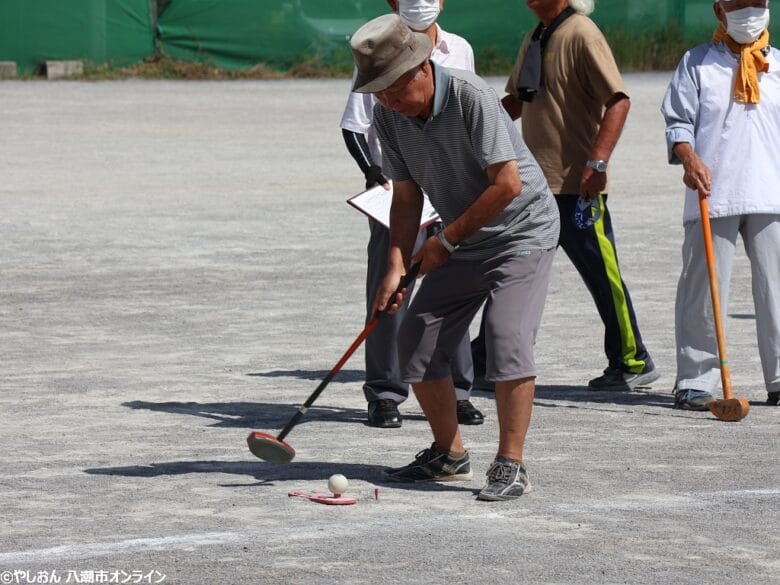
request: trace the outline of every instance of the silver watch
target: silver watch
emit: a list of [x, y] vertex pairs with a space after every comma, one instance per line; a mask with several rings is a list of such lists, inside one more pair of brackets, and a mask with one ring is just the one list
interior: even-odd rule
[[602, 160], [589, 160], [586, 162], [586, 166], [600, 173], [606, 173], [608, 165], [606, 161]]
[[447, 251], [451, 254], [456, 250], [458, 246], [450, 243], [446, 238], [442, 229], [441, 231], [437, 232], [436, 236], [442, 244]]

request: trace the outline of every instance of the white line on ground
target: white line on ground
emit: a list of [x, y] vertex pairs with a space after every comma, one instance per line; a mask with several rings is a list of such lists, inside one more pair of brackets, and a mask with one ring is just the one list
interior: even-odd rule
[[660, 509], [664, 508], [677, 509], [701, 505], [701, 502], [711, 502], [724, 498], [753, 499], [764, 499], [780, 494], [780, 489], [747, 489], [745, 490], [736, 490], [705, 492], [682, 492], [678, 494], [641, 493], [627, 494], [623, 496], [619, 496], [606, 500], [583, 503], [575, 505], [565, 504], [560, 507], [567, 509], [578, 509], [584, 511], [588, 509], [601, 510], [619, 510]]
[[163, 550], [228, 543], [237, 541], [243, 538], [241, 534], [226, 532], [215, 532], [198, 534], [181, 535], [157, 538], [142, 538], [113, 542], [70, 545], [65, 545], [56, 547], [23, 551], [0, 553], [0, 564], [6, 564], [87, 558], [125, 552], [152, 550]]
[[704, 492], [692, 495], [701, 496], [743, 496], [747, 497], [754, 496], [767, 496], [780, 495], [780, 489], [749, 489], [745, 490], [730, 490], [724, 491]]

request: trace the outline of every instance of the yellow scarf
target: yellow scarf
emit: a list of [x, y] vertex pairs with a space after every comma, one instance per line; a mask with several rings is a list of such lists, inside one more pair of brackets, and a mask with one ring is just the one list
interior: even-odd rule
[[732, 52], [739, 55], [740, 64], [737, 73], [734, 89], [734, 98], [738, 103], [759, 104], [760, 96], [758, 81], [758, 72], [768, 72], [769, 65], [761, 50], [767, 47], [769, 39], [768, 30], [764, 30], [760, 37], [752, 43], [746, 44], [739, 44], [726, 34], [725, 26], [721, 23], [715, 32], [712, 39], [715, 44], [724, 41]]

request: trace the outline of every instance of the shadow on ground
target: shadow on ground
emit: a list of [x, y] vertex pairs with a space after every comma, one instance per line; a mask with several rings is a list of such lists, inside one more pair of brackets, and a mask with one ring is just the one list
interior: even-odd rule
[[[259, 377], [276, 378], [291, 377], [309, 380], [313, 380], [322, 381], [330, 372], [326, 370], [305, 371], [307, 370], [274, 370], [267, 372], [253, 372], [245, 375], [252, 377]], [[362, 370], [340, 370], [333, 379], [332, 382], [340, 382], [344, 383], [359, 382], [363, 382], [366, 373]]]
[[[673, 403], [673, 396], [671, 392], [655, 392], [649, 391], [648, 387], [640, 387], [631, 392], [609, 391], [595, 391], [585, 386], [540, 385], [536, 386], [536, 399], [559, 400], [571, 402], [605, 403], [634, 405], [639, 404], [671, 407]], [[277, 378], [291, 377], [309, 380], [322, 380], [329, 372], [322, 370], [309, 371], [305, 370], [275, 370], [267, 372], [248, 373], [247, 376]], [[365, 374], [363, 370], [342, 370], [334, 377], [333, 382], [362, 382]], [[476, 396], [491, 397], [495, 395], [491, 392], [476, 390], [472, 393]], [[544, 403], [539, 406], [549, 406]]]
[[[146, 410], [201, 417], [214, 420], [213, 427], [236, 428], [282, 428], [297, 411], [297, 405], [291, 405], [250, 402], [227, 402], [217, 403], [132, 401], [121, 404], [131, 409]], [[299, 424], [310, 422], [346, 422], [365, 423], [365, 411], [361, 409], [323, 406], [313, 406], [301, 420]]]
[[180, 461], [153, 463], [146, 465], [138, 465], [83, 469], [84, 473], [94, 475], [148, 478], [204, 473], [228, 474], [252, 478], [257, 481], [246, 483], [232, 483], [218, 484], [223, 487], [274, 486], [276, 482], [291, 481], [316, 481], [325, 480], [334, 473], [344, 474], [350, 479], [400, 489], [407, 489], [417, 491], [447, 491], [474, 492], [473, 488], [451, 484], [434, 483], [416, 484], [405, 484], [385, 481], [384, 472], [388, 468], [355, 463], [311, 461], [280, 465], [259, 461], [214, 461]]
[[[298, 404], [285, 404], [250, 402], [218, 402], [214, 403], [129, 401], [121, 404], [131, 409], [146, 410], [200, 417], [215, 421], [211, 426], [220, 428], [281, 429], [298, 410]], [[672, 393], [656, 393], [640, 389], [630, 392], [594, 391], [582, 386], [551, 386], [541, 385], [536, 388], [535, 406], [543, 408], [563, 408], [599, 410], [605, 405], [640, 407], [656, 407], [667, 411], [673, 407]], [[311, 407], [299, 424], [310, 422], [330, 422], [367, 424], [365, 409], [336, 407], [320, 404]], [[316, 378], [320, 372], [295, 371], [298, 373], [271, 373], [262, 375], [298, 375], [305, 378]], [[493, 399], [495, 393], [476, 390], [472, 396]], [[422, 414], [403, 414], [406, 420], [425, 420]]]
[[[585, 386], [538, 385], [536, 388], [535, 399], [535, 406], [551, 407], [555, 406], [581, 408], [581, 403], [598, 404], [607, 404], [640, 406], [655, 406], [665, 408], [672, 408], [674, 400], [671, 392], [654, 392], [646, 388], [639, 388], [629, 392], [621, 391], [593, 390]], [[572, 403], [576, 404], [552, 404], [546, 401], [554, 401]]]
[[[146, 410], [201, 417], [215, 421], [211, 426], [219, 428], [282, 429], [298, 410], [298, 405], [289, 405], [268, 403], [246, 402], [201, 403], [193, 402], [162, 402], [132, 401], [123, 403], [122, 406], [138, 410]], [[308, 422], [322, 422], [355, 423], [367, 425], [366, 408], [342, 408], [325, 406], [313, 406], [297, 424], [304, 424]], [[424, 416], [411, 414], [404, 417], [409, 420], [424, 420]]]

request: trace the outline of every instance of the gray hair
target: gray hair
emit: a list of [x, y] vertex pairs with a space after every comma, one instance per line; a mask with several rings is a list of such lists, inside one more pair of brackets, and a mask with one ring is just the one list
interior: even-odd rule
[[592, 13], [595, 7], [595, 0], [569, 0], [569, 5], [576, 11], [585, 15], [588, 15]]

